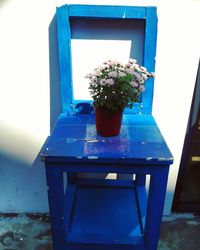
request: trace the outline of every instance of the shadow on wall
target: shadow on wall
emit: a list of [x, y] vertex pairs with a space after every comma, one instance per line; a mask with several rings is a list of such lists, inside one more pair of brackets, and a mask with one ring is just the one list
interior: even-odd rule
[[49, 27], [49, 62], [50, 82], [50, 130], [52, 131], [53, 128], [55, 123], [58, 116], [61, 112], [62, 111], [61, 104], [61, 92], [59, 76], [59, 72], [58, 51], [57, 34], [56, 19], [56, 15], [54, 15]]
[[[6, 152], [2, 149], [0, 152], [0, 213], [12, 213], [27, 212], [31, 213], [38, 212], [44, 213], [48, 212], [47, 186], [46, 184], [44, 164], [40, 161], [40, 151], [33, 163], [15, 156], [11, 153]], [[57, 117], [61, 112], [61, 104], [60, 89], [58, 60], [57, 41], [56, 36], [57, 38], [56, 20], [54, 15], [49, 27], [49, 51], [50, 59], [49, 63], [50, 71], [50, 129], [52, 130]], [[9, 1], [4, 0], [0, 0], [0, 8]], [[16, 142], [22, 147], [27, 144], [20, 145], [20, 141]], [[21, 139], [17, 137], [17, 141]]]
[[48, 204], [46, 188], [45, 173], [43, 164], [40, 160], [39, 155], [38, 156], [32, 165], [25, 162], [3, 152], [0, 152], [0, 195], [1, 199], [0, 206], [0, 211], [5, 213], [10, 212], [14, 213], [23, 212], [48, 212]]
[[0, 0], [0, 9], [2, 7], [10, 1], [7, 0]]

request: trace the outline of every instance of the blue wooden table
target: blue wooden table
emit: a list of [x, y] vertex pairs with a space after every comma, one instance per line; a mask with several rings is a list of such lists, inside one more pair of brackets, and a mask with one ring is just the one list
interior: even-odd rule
[[[119, 136], [103, 138], [96, 133], [94, 114], [60, 115], [53, 131], [43, 148], [41, 156], [45, 163], [47, 180], [53, 242], [53, 250], [108, 250], [112, 249], [125, 250], [141, 249], [156, 250], [158, 242], [163, 211], [169, 166], [173, 162], [173, 158], [155, 122], [154, 118], [150, 115], [134, 115], [124, 114], [121, 132]], [[120, 179], [78, 178], [78, 173], [103, 173], [134, 174], [133, 180]], [[148, 192], [145, 187], [146, 175], [150, 175], [150, 182]]]
[[[172, 156], [152, 116], [152, 107], [154, 83], [153, 79], [149, 79], [145, 86], [146, 90], [141, 96], [140, 101], [134, 104], [133, 110], [124, 110], [122, 128], [119, 136], [104, 138], [96, 134], [94, 113], [81, 104], [86, 101], [75, 99], [73, 85], [71, 51], [71, 39], [83, 38], [120, 40], [124, 38], [132, 41], [130, 57], [134, 56], [151, 72], [155, 72], [157, 21], [156, 7], [140, 6], [65, 5], [64, 5], [56, 9], [57, 34], [61, 92], [62, 112], [58, 119], [53, 131], [42, 149], [42, 159], [45, 163], [48, 190], [53, 242], [53, 250], [132, 250], [137, 249], [156, 250], [158, 242], [166, 189], [169, 167], [173, 160]], [[114, 179], [97, 178], [97, 174], [105, 174], [114, 173], [121, 177]], [[90, 174], [95, 173], [91, 179], [80, 177], [80, 173]], [[147, 193], [145, 185], [147, 175], [151, 176]], [[127, 174], [134, 178], [126, 178]], [[128, 37], [123, 32], [128, 31]]]

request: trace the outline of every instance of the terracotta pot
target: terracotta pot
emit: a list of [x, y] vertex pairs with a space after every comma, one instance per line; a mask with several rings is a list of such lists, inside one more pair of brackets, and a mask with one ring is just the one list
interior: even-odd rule
[[106, 137], [115, 136], [119, 134], [120, 133], [122, 117], [122, 111], [111, 113], [101, 108], [95, 108], [96, 120], [96, 128], [99, 135]]

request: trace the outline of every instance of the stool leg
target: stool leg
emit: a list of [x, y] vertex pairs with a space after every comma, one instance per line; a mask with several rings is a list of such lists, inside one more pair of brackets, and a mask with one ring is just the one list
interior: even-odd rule
[[64, 193], [63, 178], [63, 174], [58, 167], [49, 166], [51, 167], [46, 166], [46, 176], [48, 188], [49, 209], [50, 212], [51, 226], [53, 245], [53, 249], [55, 250], [59, 250], [64, 249], [64, 228], [63, 224], [64, 218]]
[[146, 217], [144, 235], [146, 250], [156, 250], [157, 248], [160, 232], [160, 227], [162, 222], [162, 218], [164, 205], [166, 191], [169, 166], [161, 166], [159, 170], [156, 166], [156, 171], [151, 174], [149, 190]]
[[146, 182], [146, 174], [136, 174], [136, 185], [143, 186], [145, 186]]

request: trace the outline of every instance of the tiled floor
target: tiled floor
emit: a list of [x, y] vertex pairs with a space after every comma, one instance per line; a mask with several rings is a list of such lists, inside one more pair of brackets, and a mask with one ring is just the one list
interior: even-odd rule
[[[27, 215], [23, 214], [15, 215], [6, 215], [2, 214], [0, 217], [0, 250], [52, 250], [51, 241], [51, 233], [49, 220], [49, 216], [47, 215], [31, 214]], [[180, 214], [162, 218], [163, 220], [158, 250], [200, 250], [200, 217], [196, 216]]]

